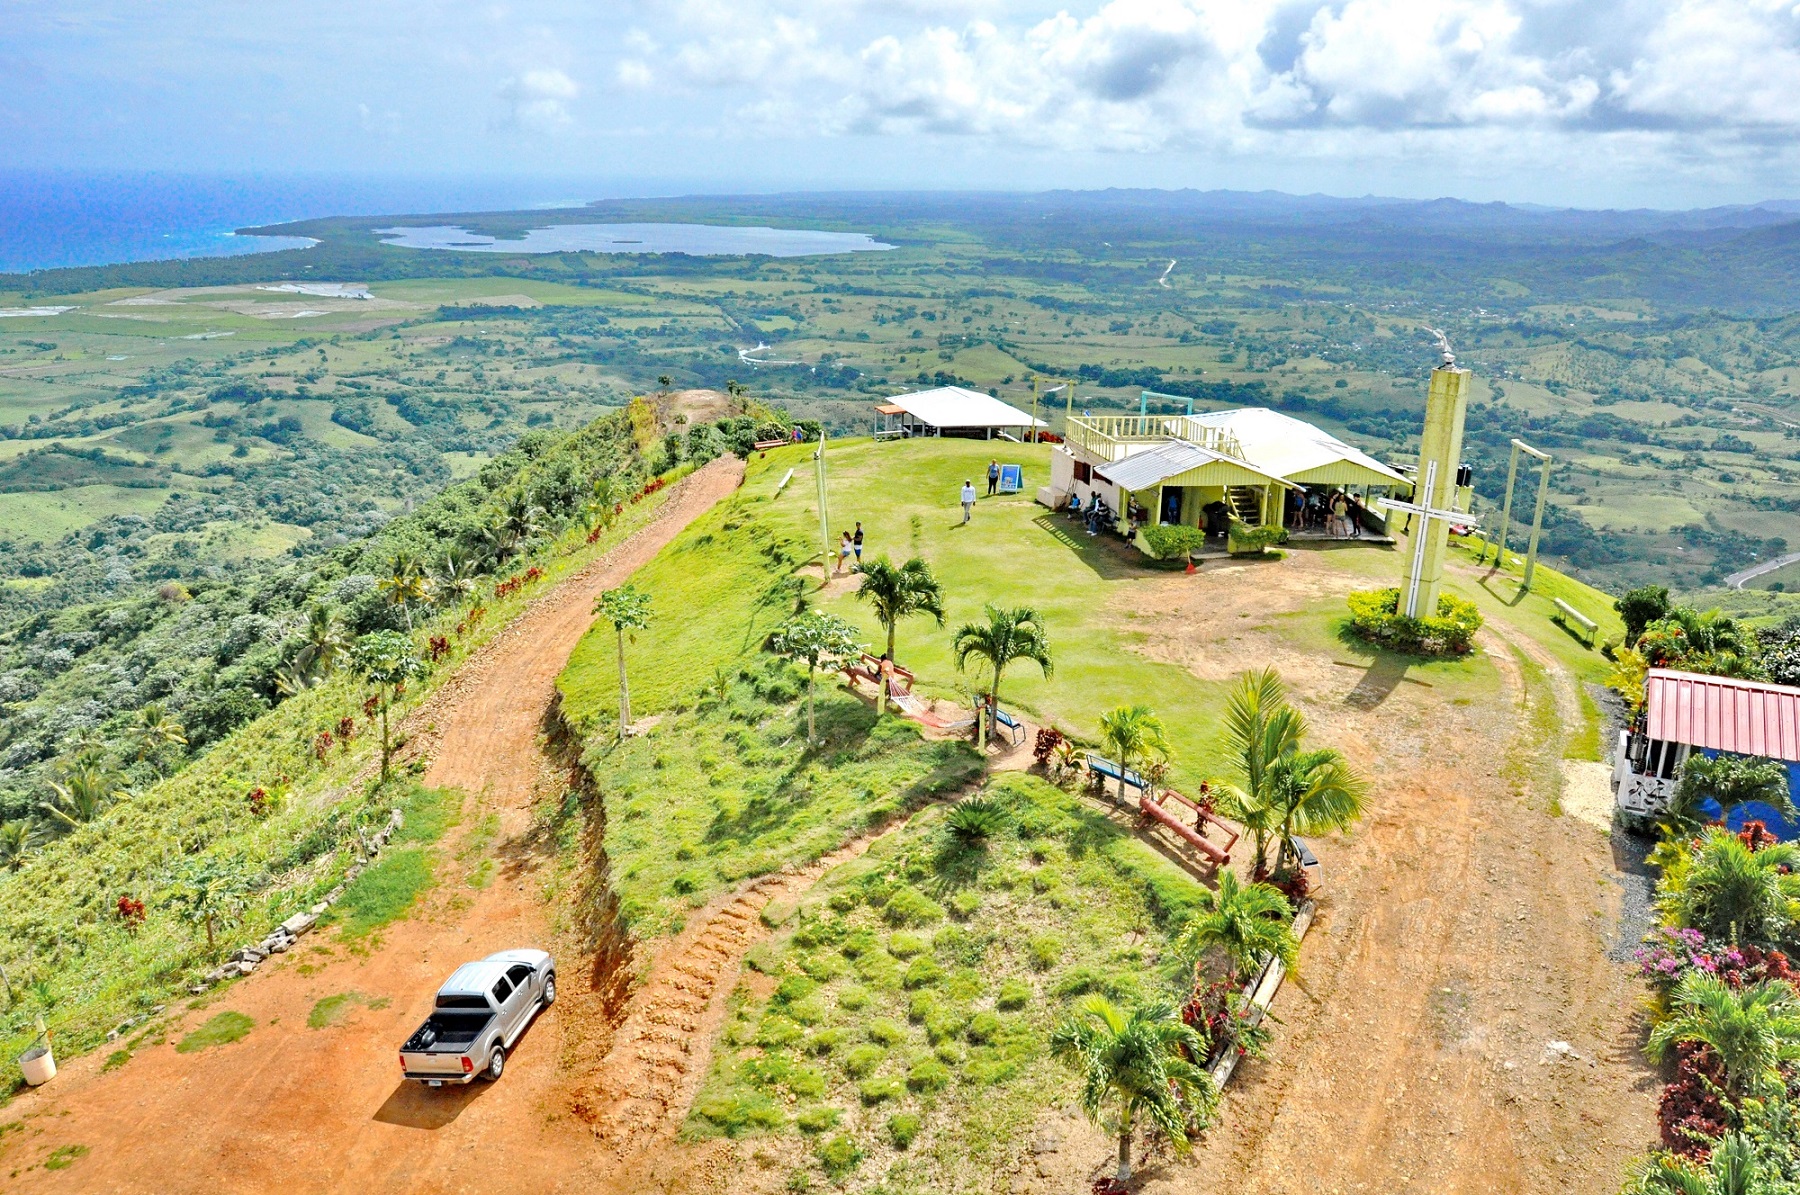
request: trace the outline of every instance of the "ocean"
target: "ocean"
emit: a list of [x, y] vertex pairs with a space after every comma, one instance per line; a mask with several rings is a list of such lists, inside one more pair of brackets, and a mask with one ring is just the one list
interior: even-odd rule
[[245, 177], [159, 173], [0, 171], [0, 273], [150, 260], [231, 255], [299, 246], [308, 242], [287, 238], [250, 238], [231, 235], [236, 228], [337, 215], [362, 216], [509, 210], [573, 206], [598, 198], [657, 193], [661, 188], [591, 180], [528, 178], [468, 178], [406, 179], [319, 175]]

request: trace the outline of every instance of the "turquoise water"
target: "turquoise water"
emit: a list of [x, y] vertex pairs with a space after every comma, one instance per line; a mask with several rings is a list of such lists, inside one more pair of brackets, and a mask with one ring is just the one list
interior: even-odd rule
[[631, 223], [623, 224], [559, 224], [528, 230], [522, 239], [499, 239], [451, 225], [394, 227], [378, 230], [385, 244], [417, 249], [531, 254], [569, 252], [628, 253], [675, 253], [699, 256], [760, 255], [786, 257], [889, 250], [895, 247], [863, 234], [798, 229], [670, 223]]

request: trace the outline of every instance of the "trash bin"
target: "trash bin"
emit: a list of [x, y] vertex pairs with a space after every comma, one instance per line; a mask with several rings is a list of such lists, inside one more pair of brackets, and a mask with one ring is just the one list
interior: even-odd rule
[[20, 1055], [18, 1061], [26, 1083], [32, 1086], [40, 1086], [50, 1081], [55, 1075], [57, 1071], [51, 1046], [47, 1043], [33, 1046]]

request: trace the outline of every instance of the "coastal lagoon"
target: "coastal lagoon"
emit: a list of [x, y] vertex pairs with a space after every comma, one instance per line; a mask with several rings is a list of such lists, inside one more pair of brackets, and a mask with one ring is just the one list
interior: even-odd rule
[[454, 226], [403, 226], [376, 230], [385, 244], [418, 249], [527, 254], [571, 252], [624, 253], [678, 253], [699, 256], [759, 255], [788, 257], [888, 250], [895, 247], [863, 234], [796, 229], [675, 223], [585, 224], [552, 225], [528, 230], [522, 239], [500, 239]]

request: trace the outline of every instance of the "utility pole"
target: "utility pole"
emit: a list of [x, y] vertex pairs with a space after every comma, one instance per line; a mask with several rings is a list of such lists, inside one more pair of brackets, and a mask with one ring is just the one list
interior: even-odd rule
[[1032, 423], [1030, 428], [1031, 442], [1037, 443], [1037, 429], [1039, 402], [1039, 383], [1035, 374], [1031, 374], [1028, 379], [1031, 387], [1032, 401]]
[[817, 492], [821, 538], [821, 574], [823, 579], [828, 581], [832, 549], [827, 502], [825, 454], [827, 434], [824, 426], [821, 422], [820, 444], [815, 455]]

